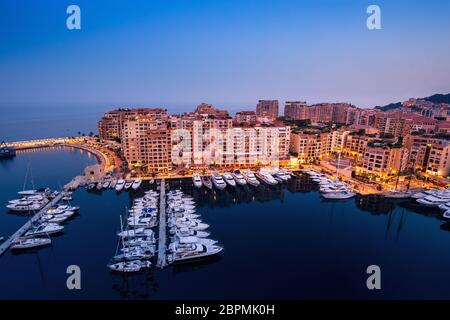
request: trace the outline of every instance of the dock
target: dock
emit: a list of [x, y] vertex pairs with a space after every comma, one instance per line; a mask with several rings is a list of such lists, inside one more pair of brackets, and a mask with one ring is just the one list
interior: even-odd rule
[[42, 215], [44, 215], [47, 210], [53, 206], [60, 202], [64, 195], [64, 191], [62, 191], [38, 212], [19, 229], [11, 236], [0, 245], [0, 256], [6, 252], [15, 241], [26, 233], [31, 227], [33, 223], [40, 219]]
[[160, 215], [159, 224], [159, 231], [158, 252], [157, 267], [162, 268], [167, 267], [166, 254], [166, 243], [167, 239], [166, 218], [166, 210], [165, 181], [163, 178], [160, 185], [160, 206], [159, 211]]

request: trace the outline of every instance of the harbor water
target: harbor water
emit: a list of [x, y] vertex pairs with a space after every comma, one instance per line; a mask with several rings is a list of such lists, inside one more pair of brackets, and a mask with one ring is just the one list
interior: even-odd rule
[[[450, 287], [445, 279], [446, 272], [450, 269], [450, 257], [447, 253], [450, 242], [450, 233], [438, 210], [421, 208], [412, 201], [389, 201], [376, 197], [359, 197], [343, 201], [326, 201], [321, 198], [316, 186], [305, 176], [300, 176], [280, 187], [237, 188], [214, 192], [194, 189], [190, 179], [168, 181], [171, 189], [178, 188], [193, 196], [198, 206], [197, 211], [210, 226], [209, 230], [224, 248], [219, 256], [203, 262], [150, 270], [136, 275], [123, 275], [111, 273], [106, 266], [118, 247], [116, 233], [120, 228], [120, 218], [130, 206], [133, 198], [143, 192], [88, 191], [81, 188], [74, 193], [73, 204], [81, 207], [80, 214], [66, 224], [63, 234], [54, 237], [52, 246], [27, 253], [15, 254], [10, 251], [0, 257], [0, 299], [317, 299], [351, 298], [356, 299], [450, 299]], [[36, 187], [47, 186], [57, 189], [82, 172], [84, 167], [95, 162], [95, 157], [79, 150], [66, 148], [58, 148], [18, 154], [16, 158], [0, 161], [0, 236], [9, 236], [26, 221], [27, 217], [9, 214], [4, 205], [22, 189], [27, 168], [31, 167]], [[381, 290], [369, 291], [366, 286], [367, 275], [366, 270], [369, 265], [378, 265], [381, 269]], [[81, 290], [67, 290], [67, 268], [70, 264], [81, 267]], [[144, 184], [142, 189], [155, 188], [155, 185]]]

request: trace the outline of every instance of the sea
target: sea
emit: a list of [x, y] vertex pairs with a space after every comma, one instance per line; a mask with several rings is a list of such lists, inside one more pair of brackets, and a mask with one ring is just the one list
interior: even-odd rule
[[[24, 253], [6, 252], [0, 259], [0, 299], [254, 299], [450, 299], [450, 287], [445, 279], [450, 266], [450, 226], [442, 217], [438, 209], [423, 208], [412, 200], [387, 200], [377, 196], [357, 197], [342, 201], [331, 201], [321, 198], [318, 188], [306, 175], [300, 174], [280, 186], [241, 187], [210, 191], [194, 188], [189, 179], [168, 181], [170, 189], [180, 189], [193, 197], [203, 221], [210, 225], [211, 238], [218, 240], [224, 249], [219, 256], [201, 262], [150, 270], [134, 275], [123, 275], [110, 272], [107, 265], [117, 251], [121, 217], [125, 215], [134, 198], [142, 196], [145, 190], [156, 189], [156, 184], [145, 183], [140, 191], [118, 193], [114, 190], [90, 191], [80, 188], [74, 193], [72, 204], [80, 206], [79, 214], [65, 224], [63, 233], [52, 238], [52, 246]], [[70, 148], [50, 148], [18, 153], [15, 158], [0, 161], [0, 236], [8, 237], [27, 221], [30, 216], [13, 214], [5, 206], [20, 190], [41, 187], [59, 188], [96, 161], [95, 157], [84, 151]], [[98, 119], [103, 110], [62, 111], [47, 116], [45, 109], [26, 113], [7, 113], [0, 120], [0, 139], [9, 141], [75, 134], [79, 131], [95, 132]], [[70, 290], [67, 285], [68, 268], [75, 265], [81, 269], [80, 289]], [[377, 266], [380, 271], [380, 289], [368, 289], [369, 266]]]

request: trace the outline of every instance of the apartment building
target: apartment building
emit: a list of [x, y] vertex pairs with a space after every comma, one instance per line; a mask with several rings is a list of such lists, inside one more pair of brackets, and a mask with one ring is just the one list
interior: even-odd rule
[[308, 119], [307, 117], [308, 113], [307, 111], [308, 107], [306, 102], [300, 101], [286, 101], [285, 103], [284, 114], [285, 118], [295, 120], [301, 120]]
[[331, 149], [331, 134], [328, 132], [324, 132], [320, 133], [316, 132], [309, 132], [305, 131], [303, 132], [295, 132], [291, 133], [290, 146], [290, 151], [298, 156], [299, 161], [304, 163], [317, 161], [328, 155]]
[[132, 116], [128, 116], [124, 122], [121, 135], [122, 146], [122, 150], [125, 158], [131, 168], [137, 168], [147, 173], [165, 172], [170, 170], [172, 166], [171, 159], [171, 136], [169, 128], [169, 123], [167, 115], [150, 114], [137, 114]]
[[277, 118], [279, 113], [279, 101], [277, 100], [259, 100], [259, 101], [256, 107], [256, 112], [257, 116], [267, 118], [271, 120], [273, 120]]
[[417, 136], [409, 135], [404, 138], [405, 147], [409, 149], [408, 166], [413, 169], [426, 172], [430, 174], [446, 177], [450, 175], [450, 160], [449, 155], [450, 141], [445, 138], [441, 138], [431, 135]]
[[241, 112], [237, 112], [235, 116], [234, 121], [236, 125], [253, 125], [257, 123], [257, 116], [255, 112], [253, 111], [239, 111]]
[[354, 132], [349, 134], [348, 134], [346, 139], [345, 146], [345, 153], [350, 156], [359, 157], [363, 156], [364, 153], [370, 141], [374, 140], [374, 138], [368, 137], [368, 136], [364, 134], [359, 134]]
[[408, 152], [407, 148], [401, 147], [395, 147], [389, 146], [382, 142], [371, 142], [366, 148], [364, 152], [361, 171], [370, 174], [375, 174], [380, 176], [393, 175], [406, 169], [408, 160]]
[[122, 108], [114, 110], [105, 113], [101, 119], [98, 124], [99, 138], [103, 140], [113, 140], [120, 139], [125, 121], [130, 117], [138, 116], [143, 115], [143, 116], [148, 115], [161, 119], [165, 117], [167, 112], [165, 109], [161, 108]]

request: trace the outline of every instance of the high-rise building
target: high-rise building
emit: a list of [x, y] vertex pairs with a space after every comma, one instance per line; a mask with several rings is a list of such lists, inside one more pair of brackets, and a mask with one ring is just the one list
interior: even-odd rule
[[366, 173], [379, 175], [382, 176], [393, 175], [397, 174], [399, 170], [401, 171], [406, 170], [408, 158], [408, 152], [407, 148], [401, 147], [393, 147], [379, 143], [371, 142], [365, 149], [362, 161], [361, 171]]
[[129, 115], [124, 120], [121, 137], [123, 154], [128, 163], [131, 168], [138, 168], [143, 171], [149, 173], [164, 172], [170, 170], [171, 166], [171, 137], [169, 127], [168, 115], [158, 112], [153, 113]]
[[265, 117], [269, 119], [273, 120], [277, 118], [279, 113], [279, 104], [278, 100], [259, 100], [259, 101], [256, 107], [256, 114], [261, 117]]
[[239, 111], [241, 112], [237, 112], [235, 116], [234, 121], [237, 125], [245, 124], [250, 125], [252, 125], [257, 123], [257, 116], [255, 112], [253, 111]]
[[130, 117], [141, 115], [151, 115], [157, 118], [166, 117], [166, 110], [161, 108], [135, 108], [131, 109], [127, 108], [121, 108], [112, 111], [106, 112], [99, 122], [98, 126], [99, 134], [99, 138], [103, 140], [113, 140], [120, 139], [122, 132], [124, 122]]
[[302, 120], [307, 119], [307, 109], [308, 107], [306, 102], [300, 101], [286, 101], [285, 103], [284, 114], [285, 118], [295, 120]]

